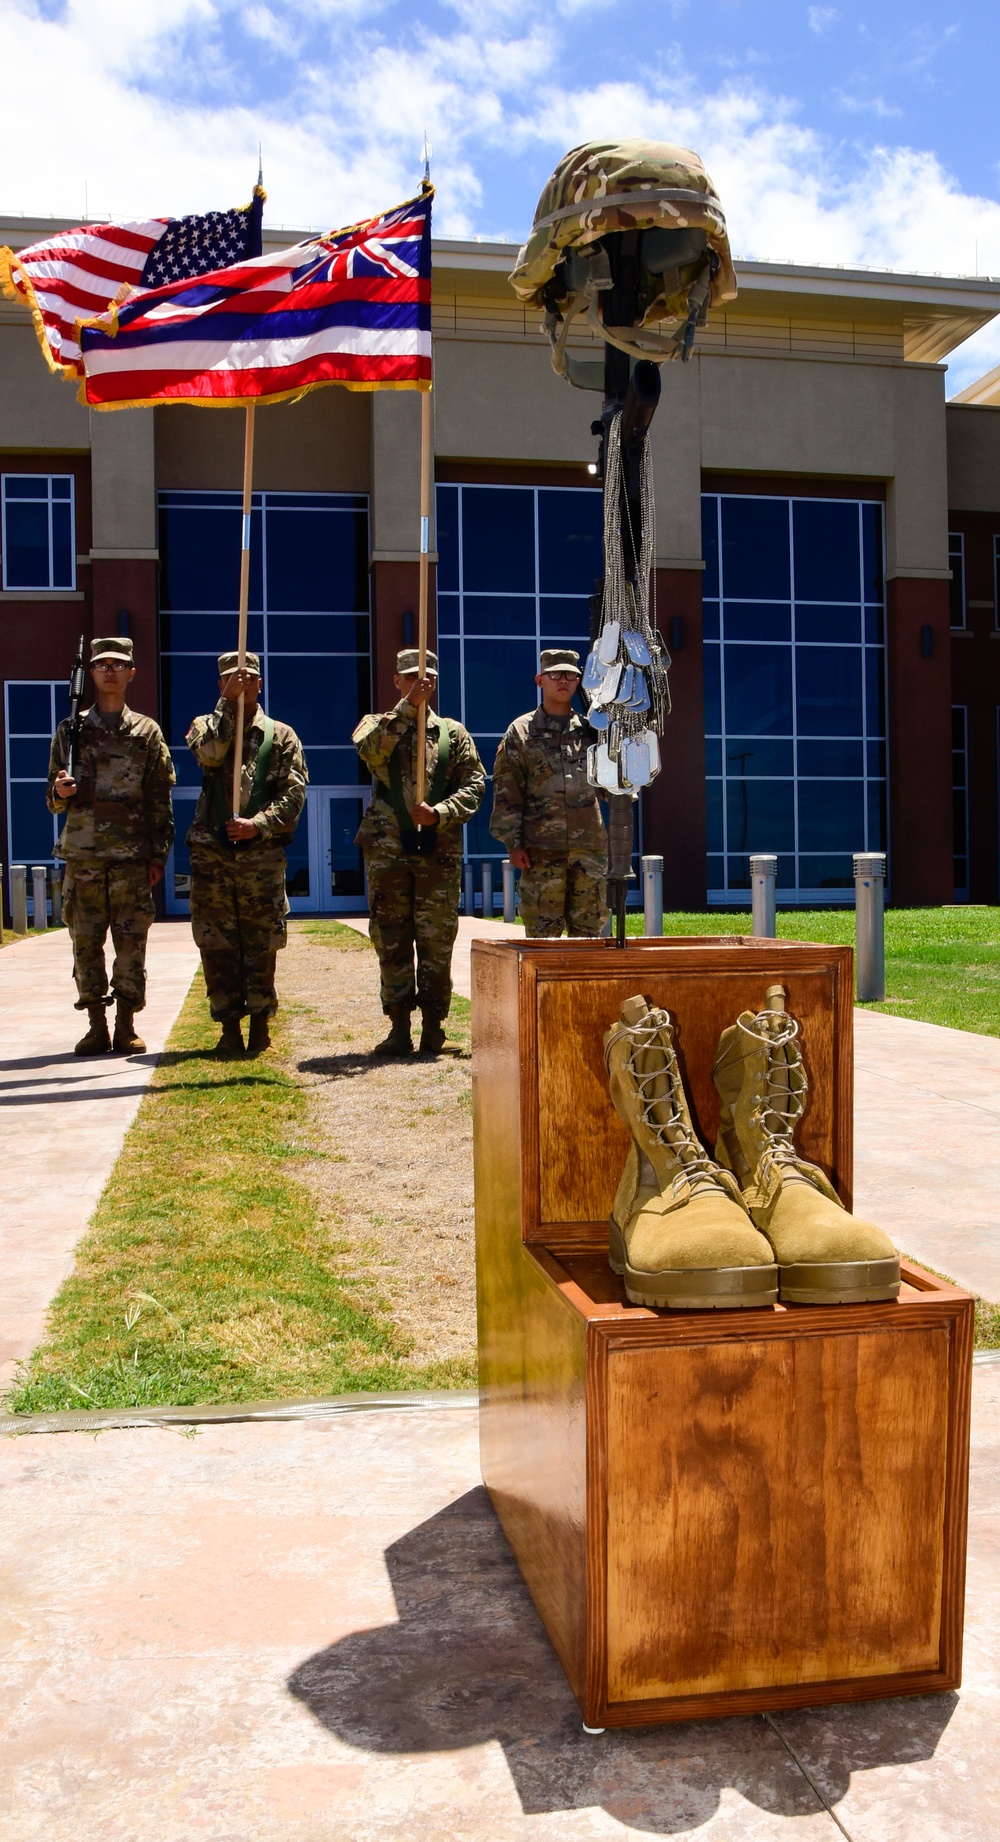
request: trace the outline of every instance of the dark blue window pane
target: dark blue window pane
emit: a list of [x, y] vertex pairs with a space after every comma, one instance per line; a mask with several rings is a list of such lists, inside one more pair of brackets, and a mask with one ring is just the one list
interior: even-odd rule
[[865, 662], [867, 727], [869, 736], [884, 736], [885, 730], [884, 655], [881, 649], [866, 647], [865, 652]]
[[267, 625], [268, 652], [300, 654], [332, 653], [337, 654], [370, 653], [368, 617], [364, 615], [277, 615], [269, 614]]
[[852, 600], [860, 596], [859, 520], [857, 502], [847, 501], [797, 500], [793, 504], [793, 519], [796, 597], [808, 600]]
[[368, 659], [327, 661], [323, 659], [270, 657], [267, 687], [267, 708], [273, 716], [291, 725], [306, 749], [316, 746], [347, 745], [360, 717], [370, 706]]
[[728, 875], [727, 880], [727, 885], [730, 889], [737, 890], [750, 889], [749, 857], [732, 855], [727, 860]]
[[52, 479], [51, 488], [53, 499], [62, 500], [71, 500], [73, 483], [72, 479], [68, 477], [57, 477]]
[[465, 725], [474, 731], [502, 733], [513, 719], [534, 705], [536, 697], [534, 682], [536, 664], [534, 642], [511, 640], [499, 645], [490, 641], [468, 640], [465, 647]]
[[728, 641], [780, 641], [789, 642], [791, 638], [791, 604], [741, 603], [728, 600], [723, 605], [724, 638]]
[[49, 485], [48, 476], [6, 476], [4, 483], [4, 493], [7, 500], [15, 499], [22, 500], [41, 500], [47, 502]]
[[466, 634], [534, 636], [536, 617], [535, 598], [465, 595], [464, 600], [464, 625]]
[[[482, 804], [473, 818], [464, 828], [466, 854], [471, 857], [502, 857], [505, 853], [498, 840], [494, 839], [489, 830], [489, 820], [492, 809], [493, 797], [492, 783], [488, 782]], [[499, 877], [494, 875], [495, 887], [499, 882]]]
[[190, 857], [186, 841], [186, 835], [192, 821], [196, 804], [195, 800], [179, 800], [175, 791], [174, 800], [175, 838], [171, 854], [176, 895], [181, 899], [187, 899], [189, 891], [190, 867]]
[[800, 740], [798, 747], [798, 772], [804, 776], [819, 776], [832, 778], [861, 777], [864, 771], [864, 745], [859, 741], [842, 741], [826, 739], [817, 741]]
[[866, 600], [879, 602], [883, 599], [884, 587], [883, 552], [883, 509], [881, 505], [868, 503], [862, 507], [864, 574], [864, 596]]
[[719, 855], [710, 855], [707, 860], [707, 882], [709, 890], [721, 890], [724, 886], [724, 859]]
[[478, 754], [487, 774], [491, 776], [497, 751], [502, 735], [498, 733], [486, 733], [478, 732], [473, 738]]
[[884, 641], [884, 613], [882, 605], [869, 605], [864, 608], [864, 632], [866, 641], [882, 645]]
[[721, 851], [723, 847], [723, 784], [721, 780], [709, 779], [706, 783], [707, 828], [707, 841], [709, 850]]
[[[238, 637], [237, 614], [233, 612], [217, 614], [162, 614], [159, 627], [161, 651], [203, 653], [214, 659], [221, 653], [236, 648]], [[262, 613], [248, 615], [247, 648], [260, 653], [264, 642], [264, 625]]]
[[867, 745], [867, 766], [869, 775], [884, 778], [886, 774], [886, 749], [884, 741], [873, 742], [869, 741]]
[[702, 495], [702, 545], [705, 568], [703, 579], [703, 597], [715, 600], [719, 594], [718, 504], [718, 498], [713, 495]]
[[862, 686], [861, 649], [812, 647], [799, 649], [796, 654], [797, 718], [800, 735], [825, 735], [845, 737], [862, 734]]
[[[196, 786], [201, 784], [201, 771], [191, 751], [183, 744], [171, 745], [171, 753], [174, 764], [178, 787]], [[181, 821], [180, 815], [175, 813], [175, 820], [179, 828]]]
[[793, 745], [791, 740], [776, 740], [758, 737], [730, 737], [726, 741], [727, 772], [730, 776], [771, 777], [791, 777], [793, 773]]
[[4, 580], [9, 589], [21, 588], [28, 589], [50, 587], [49, 516], [47, 503], [23, 502], [11, 503], [9, 490], [5, 510]]
[[790, 734], [792, 729], [791, 685], [791, 649], [780, 647], [755, 648], [748, 646], [726, 646], [725, 651], [726, 726], [728, 732], [745, 735], [766, 734]]
[[800, 858], [800, 887], [829, 890], [838, 889], [847, 890], [853, 888], [853, 867], [851, 855], [845, 853], [822, 855], [805, 855]]
[[211, 659], [172, 655], [161, 660], [161, 687], [164, 732], [171, 748], [180, 748], [184, 743], [186, 733], [196, 715], [209, 713], [214, 708], [219, 696], [216, 666]]
[[40, 736], [32, 739], [9, 738], [8, 745], [9, 772], [12, 780], [33, 779], [47, 780], [50, 743], [48, 737]]
[[529, 488], [466, 487], [462, 492], [463, 540], [463, 583], [466, 590], [498, 593], [535, 592], [534, 515], [534, 492]]
[[459, 631], [459, 618], [460, 600], [457, 595], [439, 593], [437, 599], [438, 633], [457, 635]]
[[790, 597], [790, 569], [788, 501], [750, 497], [725, 497], [722, 501], [722, 595], [727, 598], [785, 600]]
[[436, 490], [436, 535], [438, 559], [437, 574], [439, 589], [456, 592], [459, 588], [458, 508], [459, 496], [458, 488], [453, 486], [438, 486]]
[[[241, 514], [237, 503], [231, 508], [162, 508], [160, 515], [160, 607], [165, 610], [238, 610], [241, 544]], [[263, 608], [261, 557], [261, 512], [252, 512], [249, 604], [254, 610]]]
[[587, 600], [582, 597], [542, 597], [540, 601], [540, 617], [541, 627], [544, 632], [557, 638], [586, 637], [589, 650], [590, 614]]
[[597, 580], [603, 576], [602, 527], [602, 495], [597, 489], [541, 489], [538, 494], [539, 586], [543, 593], [570, 593], [591, 594]]
[[703, 603], [703, 636], [705, 640], [717, 640], [720, 636], [720, 613], [718, 600], [708, 600]]
[[44, 786], [37, 784], [15, 784], [9, 787], [11, 828], [10, 849], [10, 861], [28, 865], [49, 860], [52, 856], [54, 840], [53, 820], [46, 808]]
[[706, 738], [706, 774], [710, 776], [722, 774], [722, 745], [719, 738]]
[[[50, 735], [52, 727], [52, 706], [50, 689], [48, 683], [9, 683], [7, 689], [9, 734]], [[61, 704], [57, 701], [58, 718], [68, 713], [67, 702], [64, 697]]]
[[353, 786], [370, 782], [370, 775], [360, 762], [360, 758], [352, 745], [339, 747], [309, 747], [307, 754], [307, 768], [311, 784], [319, 786], [340, 785]]
[[267, 504], [267, 603], [269, 610], [360, 612], [368, 609], [368, 561], [367, 520], [364, 515], [329, 510], [293, 511]]
[[853, 850], [864, 848], [858, 841], [864, 837], [864, 786], [862, 781], [810, 781], [802, 778], [799, 783], [799, 844], [802, 851], [822, 851]]
[[438, 637], [439, 678], [437, 707], [441, 712], [457, 717], [461, 717], [460, 644], [457, 639]]
[[886, 785], [884, 781], [874, 781], [868, 783], [867, 796], [868, 833], [865, 848], [869, 850], [884, 850], [887, 836]]
[[794, 850], [794, 790], [791, 781], [741, 780], [730, 779], [727, 784], [728, 843], [730, 850], [779, 852]]
[[704, 681], [705, 725], [706, 735], [720, 735], [722, 727], [721, 718], [720, 650], [717, 645], [707, 644], [704, 648], [703, 659]]
[[844, 643], [857, 645], [861, 643], [862, 634], [860, 605], [851, 606], [842, 604], [823, 607], [813, 606], [796, 602], [796, 641], [802, 643]]
[[75, 584], [75, 561], [73, 545], [72, 510], [69, 504], [58, 503], [52, 506], [52, 585], [56, 587], [72, 589]]

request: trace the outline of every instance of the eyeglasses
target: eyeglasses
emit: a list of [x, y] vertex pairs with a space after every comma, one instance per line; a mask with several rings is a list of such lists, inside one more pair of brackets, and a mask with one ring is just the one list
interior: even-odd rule
[[541, 675], [552, 682], [567, 683], [571, 682], [575, 684], [578, 680], [579, 674], [573, 671], [546, 671]]
[[133, 668], [126, 662], [120, 661], [100, 660], [96, 662], [94, 669], [115, 673], [128, 671]]

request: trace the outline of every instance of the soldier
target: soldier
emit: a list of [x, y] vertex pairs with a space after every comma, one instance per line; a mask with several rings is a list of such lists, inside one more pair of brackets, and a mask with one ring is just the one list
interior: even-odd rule
[[586, 775], [586, 749], [590, 738], [586, 722], [571, 706], [581, 675], [579, 653], [569, 649], [542, 650], [536, 681], [542, 692], [541, 704], [511, 724], [499, 745], [494, 770], [494, 803], [489, 829], [507, 848], [511, 863], [520, 870], [520, 913], [528, 936], [561, 936], [599, 936], [610, 914], [606, 904], [607, 836], [597, 796]]
[[485, 775], [472, 738], [461, 724], [426, 710], [426, 801], [416, 803], [416, 709], [433, 697], [437, 679], [437, 655], [426, 653], [427, 677], [418, 677], [418, 650], [406, 648], [398, 654], [394, 682], [401, 699], [390, 713], [365, 716], [352, 734], [359, 754], [374, 776], [374, 792], [356, 839], [364, 851], [370, 903], [370, 934], [380, 960], [382, 1006], [391, 1023], [390, 1033], [375, 1052], [392, 1056], [412, 1054], [410, 1019], [415, 1006], [422, 1012], [421, 1054], [438, 1054], [445, 1043], [444, 1023], [451, 1003], [451, 954], [458, 928], [463, 824], [477, 812], [485, 789]]
[[[194, 939], [200, 950], [211, 1014], [222, 1027], [216, 1053], [224, 1058], [244, 1055], [241, 1018], [249, 1012], [247, 1052], [256, 1055], [270, 1046], [269, 1019], [278, 1006], [275, 984], [276, 953], [287, 941], [284, 845], [292, 836], [303, 808], [308, 777], [302, 746], [292, 728], [265, 715], [258, 703], [261, 686], [259, 656], [247, 651], [242, 672], [235, 651], [218, 658], [220, 698], [212, 714], [195, 718], [185, 738], [203, 771], [202, 790], [187, 838], [191, 865], [191, 914]], [[239, 818], [233, 818], [233, 753], [236, 707], [242, 690], [244, 697], [244, 745]]]
[[[135, 674], [131, 638], [93, 639], [89, 659], [97, 699], [82, 718], [74, 777], [68, 774], [71, 722], [61, 722], [51, 745], [46, 802], [51, 813], [68, 815], [55, 852], [66, 862], [62, 913], [72, 940], [74, 975], [79, 995], [76, 1009], [88, 1011], [89, 1028], [74, 1050], [79, 1055], [143, 1053], [145, 1044], [134, 1028], [134, 1014], [145, 1006], [145, 959], [147, 934], [154, 917], [152, 889], [160, 880], [173, 837], [171, 789], [176, 779], [169, 751], [156, 721], [128, 709], [125, 691]], [[114, 948], [110, 997], [104, 949], [109, 927]], [[117, 1006], [113, 1045], [108, 1031], [107, 1006], [113, 999]]]

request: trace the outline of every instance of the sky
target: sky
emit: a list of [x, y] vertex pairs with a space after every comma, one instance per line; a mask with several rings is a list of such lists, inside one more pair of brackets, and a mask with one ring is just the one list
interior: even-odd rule
[[[585, 140], [640, 135], [685, 144], [700, 153], [722, 199], [736, 256], [932, 273], [1000, 275], [1000, 113], [996, 105], [1000, 8], [983, 0], [940, 0], [925, 12], [895, 2], [803, 4], [801, 0], [501, 0], [248, 0], [0, 0], [3, 151], [0, 213], [68, 217], [178, 215], [245, 202], [263, 149], [268, 224], [329, 230], [397, 202], [417, 189], [424, 133], [431, 142], [437, 234], [521, 242], [548, 174], [565, 151]], [[1000, 323], [969, 340], [949, 361], [949, 395], [1000, 361]]]

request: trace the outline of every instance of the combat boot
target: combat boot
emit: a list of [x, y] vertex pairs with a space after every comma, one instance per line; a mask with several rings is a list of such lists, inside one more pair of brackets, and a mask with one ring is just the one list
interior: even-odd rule
[[422, 1014], [422, 1027], [419, 1042], [419, 1051], [421, 1055], [434, 1056], [440, 1054], [444, 1048], [446, 1039], [442, 1018], [425, 1011]]
[[638, 995], [622, 1004], [621, 1021], [604, 1038], [612, 1101], [633, 1140], [611, 1214], [609, 1259], [614, 1272], [624, 1275], [626, 1295], [633, 1303], [680, 1309], [699, 1309], [770, 1306], [777, 1300], [777, 1274], [770, 1245], [751, 1223], [735, 1179], [710, 1159], [695, 1132], [675, 1052], [670, 1016]]
[[134, 1009], [119, 999], [117, 1003], [115, 1027], [112, 1046], [115, 1053], [140, 1054], [145, 1052], [146, 1044], [137, 1033], [134, 1026]]
[[373, 1053], [378, 1056], [391, 1057], [405, 1057], [413, 1053], [410, 1023], [410, 1012], [408, 1008], [394, 1007], [388, 1011], [391, 1026], [389, 1035], [375, 1047]]
[[87, 1004], [89, 1027], [86, 1033], [75, 1046], [75, 1054], [82, 1056], [93, 1056], [110, 1053], [112, 1044], [108, 1028], [106, 1007], [103, 1002]]
[[244, 1056], [244, 1044], [240, 1020], [236, 1018], [222, 1020], [220, 1037], [213, 1053], [220, 1059], [232, 1059]]
[[798, 1023], [784, 1010], [785, 988], [773, 985], [766, 993], [766, 1009], [755, 1015], [747, 1010], [721, 1035], [713, 1078], [721, 1100], [721, 1122], [715, 1157], [738, 1177], [751, 1218], [772, 1245], [779, 1269], [779, 1297], [785, 1303], [822, 1304], [869, 1302], [896, 1298], [900, 1285], [899, 1256], [884, 1231], [846, 1211], [824, 1171], [797, 1154], [793, 1132], [806, 1107], [808, 1082], [798, 1038]]
[[249, 1023], [247, 1049], [248, 1055], [256, 1055], [268, 1049], [271, 1045], [271, 1040], [269, 1032], [269, 1013], [265, 1011], [251, 1013]]

